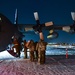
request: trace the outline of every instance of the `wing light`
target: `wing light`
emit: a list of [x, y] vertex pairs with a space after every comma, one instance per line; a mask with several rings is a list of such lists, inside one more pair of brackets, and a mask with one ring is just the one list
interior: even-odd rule
[[53, 29], [49, 31], [49, 33], [53, 33], [55, 31]]
[[49, 33], [50, 34], [46, 37], [49, 39], [53, 39], [58, 37], [58, 33], [51, 30], [53, 32]]

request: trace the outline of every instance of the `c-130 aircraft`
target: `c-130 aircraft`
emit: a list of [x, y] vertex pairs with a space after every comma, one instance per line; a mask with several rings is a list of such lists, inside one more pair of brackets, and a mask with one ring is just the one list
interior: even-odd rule
[[30, 24], [18, 24], [18, 12], [16, 8], [15, 17], [15, 21], [13, 25], [8, 18], [2, 14], [0, 12], [0, 52], [6, 50], [7, 46], [11, 43], [12, 35], [13, 37], [16, 33], [16, 35], [18, 38], [18, 39], [23, 37], [25, 35], [22, 33], [25, 33], [31, 30], [32, 30], [36, 33], [38, 33], [41, 40], [44, 40], [44, 36], [42, 35], [44, 35], [42, 31], [43, 30], [49, 30], [49, 36], [48, 34], [47, 38], [52, 38], [50, 39], [55, 38], [58, 36], [58, 32], [57, 34], [56, 30], [62, 30], [67, 32], [74, 33], [75, 32], [75, 13], [73, 12], [71, 12], [72, 17], [74, 21], [74, 23], [72, 25], [68, 25], [58, 26], [54, 25], [54, 21], [53, 23], [52, 21], [41, 24], [40, 23], [39, 19], [38, 12], [34, 12], [34, 16], [36, 21], [36, 25]]
[[[23, 36], [24, 31], [25, 33], [29, 31], [30, 30], [36, 30], [34, 31], [38, 32], [40, 31], [40, 27], [41, 29], [43, 25], [43, 27], [50, 25], [53, 25], [53, 22], [49, 22], [44, 24], [39, 24], [38, 15], [37, 17], [37, 12], [34, 13], [36, 20], [37, 24], [36, 25], [30, 24], [18, 24], [18, 12], [16, 8], [15, 17], [15, 21], [13, 25], [8, 18], [2, 14], [0, 12], [0, 52], [6, 50], [6, 49], [9, 43], [10, 45], [11, 41], [11, 40], [13, 36], [17, 36], [18, 39], [23, 37], [24, 35]], [[42, 35], [41, 33], [40, 35]], [[41, 38], [41, 37], [40, 36], [40, 38]]]

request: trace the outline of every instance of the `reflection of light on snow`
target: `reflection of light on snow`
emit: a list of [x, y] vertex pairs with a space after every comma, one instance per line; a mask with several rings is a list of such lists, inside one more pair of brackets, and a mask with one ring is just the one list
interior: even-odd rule
[[46, 55], [65, 55], [67, 53], [65, 51], [61, 51], [55, 50], [56, 51], [52, 50], [54, 51], [46, 51]]
[[16, 53], [16, 48], [14, 48], [14, 52]]
[[4, 52], [0, 52], [0, 59], [5, 59], [14, 58], [16, 57], [13, 57], [10, 53], [9, 55], [8, 51], [2, 51]]
[[[47, 47], [46, 51], [46, 55], [66, 55], [66, 50], [64, 49], [60, 49]], [[75, 50], [69, 49], [68, 50], [68, 54], [71, 55], [75, 55]]]
[[[66, 50], [64, 49], [58, 49], [47, 47], [46, 51], [46, 55], [66, 55]], [[7, 51], [2, 51], [4, 52], [0, 52], [0, 60], [3, 59], [10, 59], [17, 58], [13, 56]], [[73, 50], [69, 49], [68, 52], [69, 55], [75, 55], [75, 50]], [[24, 48], [21, 52], [20, 58], [24, 58]], [[27, 58], [30, 58], [30, 54], [28, 53], [30, 53], [28, 48], [27, 50]]]
[[[21, 52], [21, 56], [19, 57], [24, 58], [24, 52]], [[27, 58], [29, 58], [29, 52], [27, 52]]]
[[[7, 51], [2, 51], [4, 52], [0, 52], [0, 59], [8, 59], [17, 58], [13, 56]], [[21, 51], [21, 53], [20, 58], [24, 58], [24, 51]], [[29, 49], [26, 51], [28, 51], [27, 54], [28, 59], [29, 57]]]
[[[22, 59], [24, 56], [24, 49], [23, 49], [20, 56]], [[29, 59], [29, 49], [27, 49], [27, 56]]]

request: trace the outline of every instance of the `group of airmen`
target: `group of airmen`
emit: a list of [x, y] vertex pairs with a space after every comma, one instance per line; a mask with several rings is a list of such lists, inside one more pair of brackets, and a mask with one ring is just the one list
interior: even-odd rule
[[20, 57], [20, 54], [22, 53], [20, 53], [23, 46], [24, 50], [24, 59], [27, 59], [27, 49], [29, 49], [29, 54], [30, 58], [29, 58], [31, 62], [35, 61], [36, 59], [39, 64], [44, 64], [45, 62], [45, 55], [46, 47], [47, 43], [45, 42], [43, 41], [45, 40], [39, 40], [39, 42], [35, 42], [32, 40], [28, 41], [28, 43], [25, 39], [23, 42], [23, 44], [20, 44], [17, 38], [14, 38], [12, 42], [14, 44], [13, 48], [15, 48], [16, 52], [16, 56], [19, 57]]

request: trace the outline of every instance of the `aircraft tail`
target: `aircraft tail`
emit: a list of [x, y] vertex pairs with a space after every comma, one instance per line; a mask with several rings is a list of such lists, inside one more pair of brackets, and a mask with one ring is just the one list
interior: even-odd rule
[[15, 12], [15, 17], [14, 24], [17, 24], [18, 22], [18, 13], [17, 8]]

